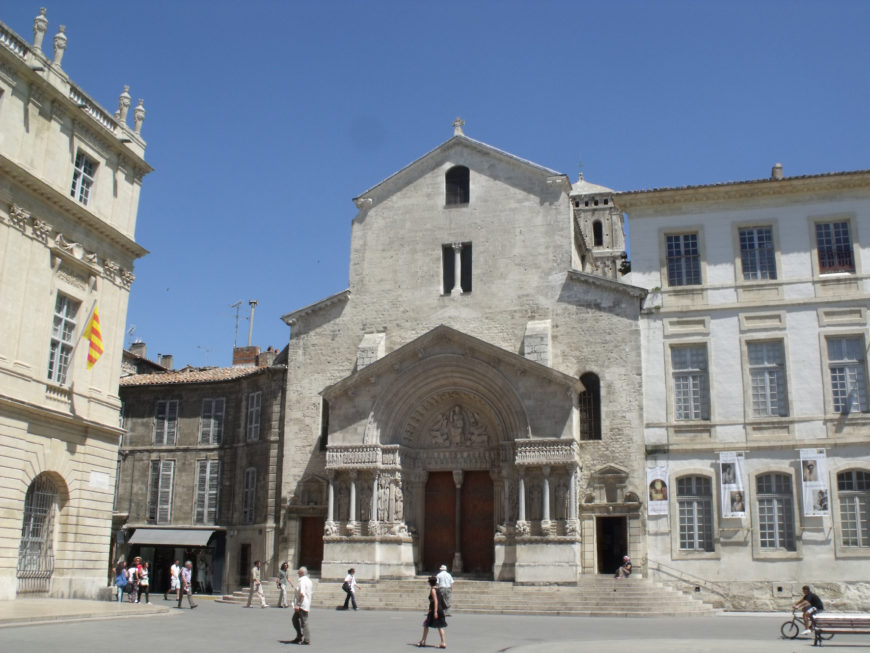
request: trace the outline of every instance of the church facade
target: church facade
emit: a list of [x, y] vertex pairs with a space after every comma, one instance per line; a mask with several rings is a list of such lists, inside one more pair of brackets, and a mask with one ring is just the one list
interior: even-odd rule
[[467, 137], [458, 123], [452, 138], [355, 199], [358, 212], [353, 221], [349, 289], [283, 316], [290, 327], [281, 494], [287, 500], [277, 556], [321, 569], [322, 578], [339, 578], [353, 565], [362, 579], [401, 578], [434, 571], [445, 563], [456, 573], [526, 583], [576, 583], [582, 573], [612, 572], [624, 553], [641, 559], [645, 554], [644, 470], [639, 314], [645, 291], [623, 282], [619, 271], [625, 258], [621, 213], [612, 206], [611, 191], [581, 180], [572, 186], [567, 177]]

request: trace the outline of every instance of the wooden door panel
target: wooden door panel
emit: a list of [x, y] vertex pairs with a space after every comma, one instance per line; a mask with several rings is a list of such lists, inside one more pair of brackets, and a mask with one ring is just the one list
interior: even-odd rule
[[462, 494], [461, 545], [464, 571], [468, 573], [481, 574], [492, 574], [494, 559], [494, 549], [493, 538], [494, 534], [493, 515], [494, 505], [492, 480], [488, 471], [464, 472], [463, 479]]
[[324, 518], [316, 516], [311, 517], [302, 517], [300, 520], [300, 539], [299, 566], [305, 566], [310, 570], [319, 570], [321, 567], [324, 547], [323, 546]]
[[426, 485], [423, 560], [424, 571], [435, 573], [441, 564], [451, 565], [455, 549], [455, 488], [452, 472], [430, 472]]

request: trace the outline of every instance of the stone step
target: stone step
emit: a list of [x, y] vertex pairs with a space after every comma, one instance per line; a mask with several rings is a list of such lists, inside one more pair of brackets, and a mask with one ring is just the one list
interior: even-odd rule
[[[613, 616], [709, 615], [714, 613], [712, 606], [670, 587], [645, 579], [616, 580], [611, 577], [588, 576], [573, 586], [521, 586], [506, 582], [467, 580], [459, 579], [454, 587], [454, 601], [457, 613]], [[426, 577], [404, 580], [384, 580], [377, 583], [362, 583], [358, 595], [361, 609], [397, 610], [426, 610]], [[313, 606], [318, 609], [334, 609], [344, 604], [345, 595], [338, 581], [313, 579], [315, 584]], [[217, 600], [222, 603], [245, 605], [248, 599], [248, 587]], [[274, 583], [267, 581], [263, 586], [267, 604], [277, 605], [279, 595]]]

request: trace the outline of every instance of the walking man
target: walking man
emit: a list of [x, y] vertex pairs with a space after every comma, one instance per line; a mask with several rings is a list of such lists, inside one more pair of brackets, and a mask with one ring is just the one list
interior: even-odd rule
[[307, 568], [303, 566], [298, 569], [299, 580], [296, 589], [296, 598], [294, 614], [292, 620], [297, 636], [293, 643], [307, 645], [311, 644], [310, 637], [310, 632], [308, 623], [313, 587], [312, 581], [309, 577]]
[[177, 609], [181, 609], [184, 596], [186, 595], [188, 599], [188, 604], [191, 609], [198, 607], [198, 603], [193, 600], [192, 595], [192, 561], [186, 561], [185, 565], [181, 568], [179, 576], [180, 585], [178, 595]]
[[170, 568], [170, 584], [169, 589], [165, 590], [164, 595], [164, 600], [168, 600], [168, 592], [172, 591], [176, 599], [178, 599], [179, 589], [179, 576], [181, 568], [179, 565], [179, 560], [175, 560]]
[[249, 596], [246, 608], [251, 608], [255, 591], [261, 604], [261, 608], [265, 608], [269, 607], [266, 602], [262, 588], [260, 573], [260, 568], [261, 564], [259, 560], [256, 560], [251, 570]]
[[444, 601], [444, 606], [445, 616], [452, 616], [447, 611], [452, 607], [452, 587], [454, 583], [454, 580], [452, 576], [448, 571], [446, 565], [441, 564], [439, 572], [436, 577], [437, 581], [437, 585], [440, 591]]

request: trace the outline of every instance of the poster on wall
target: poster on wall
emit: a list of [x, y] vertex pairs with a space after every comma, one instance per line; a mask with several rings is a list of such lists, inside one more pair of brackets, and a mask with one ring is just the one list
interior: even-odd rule
[[648, 515], [668, 515], [668, 470], [667, 465], [656, 465], [647, 469], [648, 503]]
[[746, 505], [743, 481], [744, 475], [744, 463], [745, 459], [744, 452], [719, 452], [721, 510], [723, 518], [745, 517], [746, 513]]
[[827, 482], [826, 449], [800, 449], [802, 489], [803, 493], [803, 516], [823, 516], [830, 514], [829, 503], [829, 492]]

